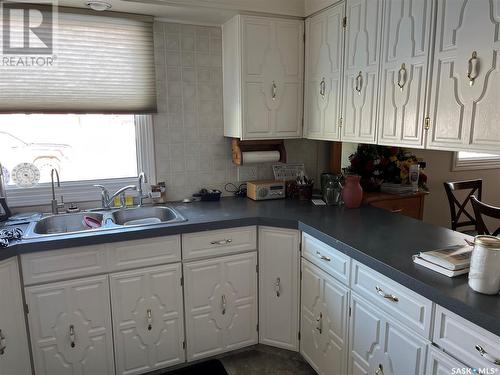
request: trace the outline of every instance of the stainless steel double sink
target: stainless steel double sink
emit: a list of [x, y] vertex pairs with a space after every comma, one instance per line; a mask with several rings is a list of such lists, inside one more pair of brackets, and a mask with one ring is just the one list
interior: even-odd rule
[[37, 221], [30, 224], [24, 235], [26, 239], [58, 235], [108, 230], [133, 226], [144, 226], [172, 224], [185, 221], [187, 220], [174, 209], [170, 207], [156, 206], [142, 206], [144, 207], [125, 208], [106, 210], [92, 210], [88, 212], [83, 212], [46, 216]]

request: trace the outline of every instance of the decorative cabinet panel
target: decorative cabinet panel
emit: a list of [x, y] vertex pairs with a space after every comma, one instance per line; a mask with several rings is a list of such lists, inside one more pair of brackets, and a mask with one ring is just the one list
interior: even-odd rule
[[463, 364], [459, 361], [455, 359], [443, 352], [437, 348], [430, 345], [428, 355], [426, 375], [448, 375], [453, 374], [453, 369], [455, 369], [455, 373], [465, 373], [467, 372], [461, 372], [462, 369], [466, 371], [468, 367]]
[[227, 256], [213, 259], [193, 262], [184, 264], [186, 329], [187, 339], [187, 355], [188, 361], [196, 360], [258, 343], [257, 325], [258, 321], [257, 280], [257, 256], [256, 252], [242, 254]]
[[429, 49], [431, 30], [431, 19], [432, 5], [430, 0], [413, 1], [409, 0], [385, 0], [384, 5], [384, 23], [382, 33], [382, 46], [378, 125], [378, 143], [388, 145], [405, 145], [415, 147], [424, 147], [424, 131], [425, 103]]
[[183, 311], [183, 302], [181, 280], [182, 276], [181, 263], [125, 272], [110, 275], [111, 298], [113, 316], [113, 325], [117, 374], [138, 374], [159, 369], [185, 362], [185, 353], [183, 348], [184, 336]]
[[342, 140], [363, 143], [375, 143], [377, 134], [377, 96], [379, 76], [379, 65], [382, 19], [382, 0], [352, 0], [347, 3], [346, 13], [347, 19], [344, 76], [344, 87], [342, 135]]
[[320, 375], [347, 374], [348, 311], [349, 290], [335, 279], [314, 265], [303, 259], [302, 264], [301, 303], [301, 353], [304, 357]]
[[245, 140], [253, 139], [300, 138], [302, 134], [303, 86], [303, 40], [304, 30], [303, 21], [277, 18], [246, 16], [236, 16], [223, 26], [223, 36], [224, 112], [225, 136], [236, 137]]
[[349, 346], [349, 375], [370, 375], [374, 374], [395, 375], [423, 375], [425, 371], [427, 349], [429, 342], [397, 323], [380, 310], [352, 292], [351, 297], [351, 312]]
[[490, 0], [475, 1], [459, 0], [440, 0], [437, 4], [437, 21], [430, 109], [430, 136], [428, 144], [429, 148], [451, 150], [470, 150], [498, 152], [500, 148], [499, 104], [500, 92], [500, 8], [498, 1]]
[[28, 349], [28, 344], [26, 328], [24, 317], [24, 310], [20, 286], [20, 280], [17, 261], [16, 257], [0, 262], [0, 375], [26, 375], [31, 374], [31, 364]]
[[115, 373], [113, 359], [113, 343], [112, 334], [108, 276], [97, 276], [81, 279], [54, 283], [26, 288], [26, 298], [29, 308], [29, 323], [34, 360], [35, 373], [39, 375], [68, 374], [68, 375], [79, 374], [84, 375], [107, 374], [111, 375]]
[[306, 61], [304, 121], [304, 136], [311, 139], [340, 140], [340, 124], [342, 100], [342, 89], [344, 46], [344, 33], [343, 20], [346, 6], [342, 3], [329, 9], [306, 20]]
[[259, 332], [259, 342], [265, 344], [290, 350], [298, 351], [299, 301], [300, 286], [299, 279], [299, 260], [300, 232], [295, 230], [267, 227], [259, 227], [259, 234]]

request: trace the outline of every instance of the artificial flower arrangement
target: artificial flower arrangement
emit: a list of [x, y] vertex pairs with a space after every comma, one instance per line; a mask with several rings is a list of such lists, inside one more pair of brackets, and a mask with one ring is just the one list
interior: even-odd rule
[[408, 150], [400, 147], [392, 147], [373, 145], [359, 144], [356, 152], [349, 157], [350, 165], [347, 169], [347, 173], [361, 175], [360, 183], [365, 191], [378, 191], [383, 182], [399, 184], [409, 184], [409, 172], [411, 164], [419, 164], [421, 167], [419, 177], [419, 188], [423, 190], [427, 191], [427, 177], [422, 170], [425, 164], [422, 160], [418, 158]]

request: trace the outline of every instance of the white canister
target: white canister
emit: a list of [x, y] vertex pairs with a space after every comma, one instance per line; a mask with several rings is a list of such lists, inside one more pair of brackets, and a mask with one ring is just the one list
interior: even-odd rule
[[475, 237], [474, 248], [472, 254], [469, 275], [469, 286], [475, 291], [486, 294], [498, 294], [500, 291], [500, 238], [492, 236], [481, 235]]

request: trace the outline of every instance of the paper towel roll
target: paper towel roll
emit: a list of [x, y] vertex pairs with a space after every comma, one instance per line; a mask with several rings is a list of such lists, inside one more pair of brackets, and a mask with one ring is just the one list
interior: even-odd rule
[[280, 160], [280, 151], [250, 151], [248, 152], [242, 152], [242, 158], [243, 164], [256, 163], [272, 162], [276, 162]]

